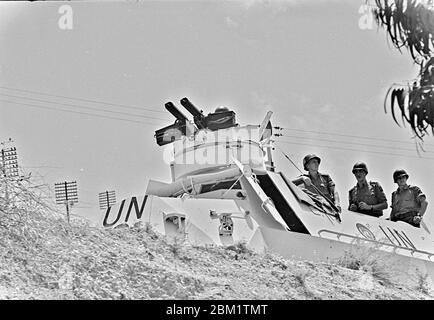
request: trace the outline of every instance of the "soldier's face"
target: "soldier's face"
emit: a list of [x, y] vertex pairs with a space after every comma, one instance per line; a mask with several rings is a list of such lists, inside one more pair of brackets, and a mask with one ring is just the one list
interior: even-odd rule
[[317, 159], [313, 159], [308, 162], [307, 167], [310, 170], [317, 171], [319, 166], [319, 163]]
[[354, 172], [355, 178], [356, 176], [357, 181], [361, 182], [362, 180], [363, 182], [366, 176], [366, 174], [364, 170], [355, 170]]
[[407, 182], [407, 178], [406, 176], [402, 176], [397, 178], [397, 182], [398, 186], [405, 186]]

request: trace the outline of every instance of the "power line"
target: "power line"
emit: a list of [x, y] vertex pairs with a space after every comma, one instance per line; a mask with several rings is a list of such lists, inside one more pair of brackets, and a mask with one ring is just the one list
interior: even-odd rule
[[415, 158], [423, 160], [434, 160], [434, 158], [432, 157], [419, 157], [407, 155], [390, 153], [382, 152], [378, 151], [369, 151], [357, 149], [345, 148], [333, 146], [329, 146], [310, 144], [293, 142], [289, 141], [277, 141], [279, 142], [289, 144], [301, 145], [306, 146], [311, 146], [330, 149], [344, 150], [348, 151], [352, 151], [368, 153], [379, 154], [385, 155], [402, 157]]
[[0, 88], [10, 90], [23, 92], [32, 93], [36, 94], [49, 96], [54, 97], [81, 101], [108, 105], [132, 109], [145, 110], [153, 112], [162, 113], [166, 114], [166, 112], [144, 107], [128, 106], [130, 105], [116, 104], [102, 101], [87, 99], [77, 98], [64, 96], [60, 95], [57, 95], [35, 91], [20, 89], [8, 87], [0, 86]]
[[[276, 127], [274, 127], [279, 129], [286, 130], [302, 132], [320, 134], [334, 135], [352, 138], [364, 139], [375, 140], [385, 142], [392, 142], [410, 144], [415, 145], [413, 144], [415, 143], [398, 140], [391, 139], [377, 138], [373, 137], [361, 136], [345, 134], [327, 132], [298, 129], [290, 128]], [[434, 146], [432, 145], [427, 145], [430, 146]]]
[[44, 168], [61, 169], [65, 167], [55, 166], [51, 166], [43, 165], [41, 166], [21, 166], [21, 168], [28, 169], [33, 169]]
[[109, 110], [98, 108], [91, 107], [87, 106], [83, 106], [72, 104], [68, 104], [39, 99], [32, 98], [19, 96], [0, 93], [1, 96], [5, 96], [23, 99], [41, 102], [55, 104], [59, 104], [59, 105], [75, 107], [80, 108], [106, 112], [111, 113], [124, 115], [131, 116], [139, 117], [157, 120], [161, 120], [166, 121], [167, 119], [152, 117], [147, 116], [138, 114], [135, 114], [123, 112]]
[[[385, 146], [369, 144], [355, 142], [343, 141], [334, 140], [319, 138], [303, 137], [299, 136], [285, 135], [281, 135], [284, 137], [301, 139], [310, 140], [323, 141], [327, 142], [338, 143], [356, 145], [366, 146], [370, 147], [374, 147], [390, 149], [396, 150], [411, 151], [415, 151], [415, 149], [399, 148], [400, 147], [389, 146]], [[424, 151], [427, 153], [434, 153], [433, 151]]]
[[34, 105], [32, 104], [22, 103], [0, 99], [1, 102], [11, 103], [14, 104], [36, 108], [46, 109], [64, 112], [66, 112], [84, 115], [92, 116], [96, 117], [109, 119], [137, 123], [150, 125], [155, 126], [155, 123], [151, 123], [147, 122], [139, 121], [132, 120], [120, 118], [101, 115], [83, 112], [68, 110], [55, 108], [44, 106]]

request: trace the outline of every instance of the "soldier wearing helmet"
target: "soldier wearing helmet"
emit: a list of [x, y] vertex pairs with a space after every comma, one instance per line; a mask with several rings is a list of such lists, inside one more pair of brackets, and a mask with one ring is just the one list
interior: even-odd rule
[[368, 169], [366, 164], [362, 162], [357, 162], [353, 167], [352, 172], [357, 180], [357, 184], [353, 188], [349, 190], [349, 210], [352, 211], [377, 217], [381, 217], [383, 214], [383, 209], [387, 209], [387, 200], [381, 185], [377, 182], [371, 181], [367, 182], [366, 177], [368, 173]]
[[404, 221], [416, 227], [420, 227], [420, 225], [422, 218], [425, 213], [428, 203], [425, 196], [419, 187], [406, 184], [409, 177], [406, 171], [402, 169], [394, 170], [393, 177], [393, 181], [398, 184], [398, 189], [392, 193], [392, 202], [391, 206], [392, 210], [390, 216], [390, 220], [395, 221]]
[[313, 154], [307, 154], [303, 159], [303, 166], [304, 170], [308, 171], [308, 174], [304, 174], [294, 180], [293, 179], [293, 183], [300, 187], [304, 183], [304, 188], [314, 194], [322, 196], [333, 202], [336, 207], [341, 211], [340, 202], [338, 193], [335, 189], [335, 184], [332, 179], [328, 174], [320, 173], [318, 170], [321, 159], [317, 155]]

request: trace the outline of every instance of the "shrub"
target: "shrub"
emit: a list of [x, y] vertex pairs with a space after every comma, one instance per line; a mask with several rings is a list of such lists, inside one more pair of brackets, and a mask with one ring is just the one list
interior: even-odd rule
[[335, 261], [337, 264], [346, 268], [354, 270], [362, 270], [369, 273], [383, 284], [388, 285], [394, 284], [393, 278], [395, 277], [397, 270], [394, 269], [392, 259], [387, 257], [386, 255], [378, 250], [381, 245], [370, 245], [358, 243], [354, 244], [350, 250], [345, 251], [344, 255]]
[[430, 287], [428, 281], [429, 276], [427, 273], [423, 273], [419, 271], [418, 270], [417, 277], [417, 285], [416, 289], [421, 292], [427, 295], [431, 294], [430, 293]]
[[251, 255], [252, 253], [252, 252], [247, 246], [247, 245], [246, 241], [239, 241], [231, 245], [227, 246], [226, 249], [229, 250], [236, 252], [238, 254], [247, 254]]

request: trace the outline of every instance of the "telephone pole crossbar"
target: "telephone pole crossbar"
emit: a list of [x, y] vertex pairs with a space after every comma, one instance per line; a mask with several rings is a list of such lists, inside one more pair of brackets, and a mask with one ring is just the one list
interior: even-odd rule
[[[18, 164], [16, 147], [10, 147], [8, 148], [2, 148], [1, 151], [0, 163], [1, 175], [4, 177], [14, 177], [14, 178], [19, 176]], [[3, 141], [1, 144], [5, 144]]]
[[69, 182], [65, 181], [63, 182], [55, 183], [55, 192], [56, 204], [64, 204], [66, 207], [66, 211], [68, 223], [69, 223], [70, 219], [70, 205], [72, 206], [73, 204], [78, 202], [78, 197], [77, 182], [75, 181]]
[[9, 188], [8, 184], [9, 184], [8, 180], [18, 179], [19, 173], [16, 147], [10, 147], [6, 148], [6, 145], [14, 142], [10, 137], [8, 141], [0, 142], [0, 144], [2, 147], [0, 153], [0, 179], [4, 179], [6, 183], [4, 185], [4, 198], [7, 204], [9, 202]]
[[110, 207], [116, 203], [116, 198], [115, 191], [113, 190], [111, 191], [107, 191], [99, 193], [99, 201], [100, 209], [103, 210], [104, 210]]

